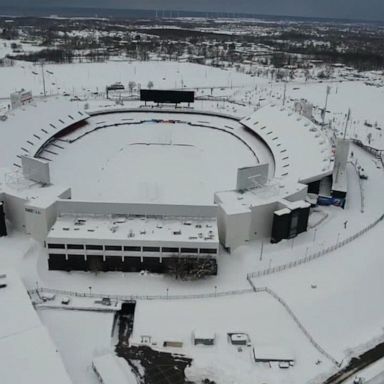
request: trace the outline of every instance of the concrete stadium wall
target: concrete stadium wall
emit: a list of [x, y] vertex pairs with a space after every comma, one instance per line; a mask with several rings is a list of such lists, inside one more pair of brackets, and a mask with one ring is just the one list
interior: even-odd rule
[[18, 230], [27, 232], [25, 216], [25, 205], [27, 202], [27, 200], [23, 198], [4, 193], [2, 199], [0, 199], [4, 201], [4, 208], [6, 219], [10, 221], [13, 227]]
[[104, 202], [93, 202], [66, 200], [59, 200], [57, 204], [58, 213], [77, 214], [115, 214], [156, 216], [195, 217], [209, 218], [217, 216], [217, 205], [182, 205], [160, 204], [142, 204], [126, 203]]

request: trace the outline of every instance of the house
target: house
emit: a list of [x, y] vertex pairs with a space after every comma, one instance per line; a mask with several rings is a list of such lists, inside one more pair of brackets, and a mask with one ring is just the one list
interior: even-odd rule
[[215, 344], [216, 334], [213, 332], [198, 330], [194, 330], [192, 334], [192, 338], [194, 346], [195, 345], [202, 345], [211, 346]]

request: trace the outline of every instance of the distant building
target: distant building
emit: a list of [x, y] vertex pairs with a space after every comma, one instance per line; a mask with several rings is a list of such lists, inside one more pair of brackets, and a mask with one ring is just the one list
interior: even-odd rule
[[30, 91], [26, 91], [23, 89], [20, 90], [15, 92], [10, 95], [12, 109], [14, 109], [23, 106], [23, 105], [31, 103], [33, 99], [32, 96], [32, 92]]
[[192, 335], [194, 345], [202, 345], [211, 346], [215, 344], [215, 342], [216, 336], [214, 332], [210, 332], [198, 330], [195, 330]]
[[295, 112], [301, 115], [310, 120], [312, 120], [313, 116], [313, 105], [306, 100], [305, 99], [301, 99], [301, 100], [295, 102], [294, 106]]

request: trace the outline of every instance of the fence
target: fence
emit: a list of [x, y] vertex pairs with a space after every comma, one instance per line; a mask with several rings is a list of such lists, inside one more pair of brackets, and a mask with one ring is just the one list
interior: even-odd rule
[[252, 293], [255, 291], [252, 289], [243, 289], [219, 292], [204, 293], [200, 294], [180, 295], [168, 295], [170, 294], [162, 295], [126, 295], [102, 294], [87, 292], [70, 291], [50, 288], [39, 287], [39, 288], [28, 290], [28, 293], [31, 295], [35, 294], [40, 295], [44, 295], [44, 293], [56, 294], [65, 296], [76, 297], [100, 299], [105, 298], [109, 298], [112, 300], [128, 301], [145, 300], [174, 300], [197, 299], [201, 299], [222, 297], [246, 294]]
[[363, 185], [362, 180], [358, 171], [356, 163], [352, 162], [347, 162], [352, 165], [357, 175], [359, 184], [360, 191], [361, 205], [361, 213], [364, 213], [365, 209], [365, 198]]
[[301, 322], [286, 302], [276, 293], [268, 287], [256, 287], [252, 281], [248, 276], [247, 279], [252, 288], [255, 293], [264, 292], [270, 295], [282, 305], [286, 311], [306, 337], [319, 353], [320, 353], [334, 364], [337, 366], [340, 366], [340, 363], [321, 347], [315, 340]]
[[360, 231], [349, 237], [344, 240], [324, 249], [300, 259], [281, 265], [247, 274], [247, 279], [254, 278], [258, 278], [293, 268], [319, 258], [332, 252], [350, 243], [356, 239], [360, 237], [369, 231], [373, 228], [384, 219], [384, 214], [379, 218], [369, 225]]

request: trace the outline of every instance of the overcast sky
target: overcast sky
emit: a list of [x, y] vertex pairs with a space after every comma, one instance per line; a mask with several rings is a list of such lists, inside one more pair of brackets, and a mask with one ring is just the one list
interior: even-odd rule
[[78, 7], [122, 8], [187, 10], [208, 12], [207, 11], [247, 13], [298, 16], [343, 18], [364, 19], [380, 20], [384, 21], [384, 0], [11, 0], [0, 0], [0, 5], [7, 6], [11, 5], [32, 7], [45, 6]]

